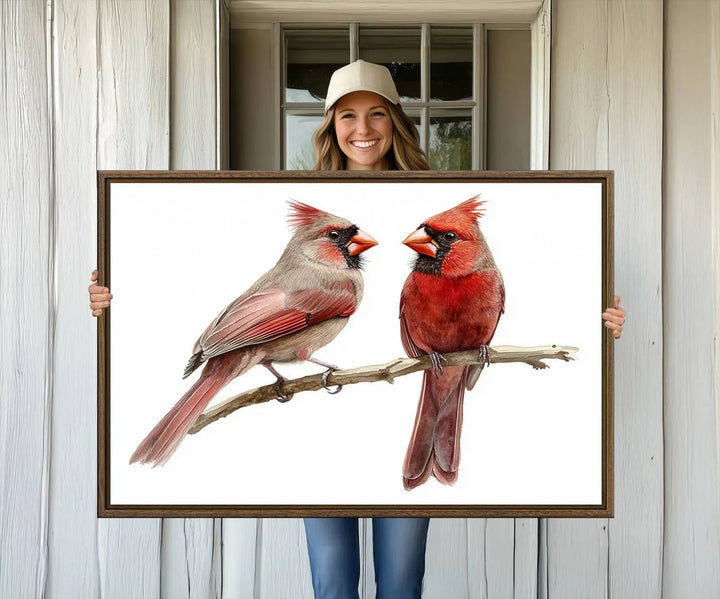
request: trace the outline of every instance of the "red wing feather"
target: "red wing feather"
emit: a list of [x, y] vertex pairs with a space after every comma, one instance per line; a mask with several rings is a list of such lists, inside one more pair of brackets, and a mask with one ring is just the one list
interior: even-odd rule
[[278, 289], [265, 290], [249, 296], [242, 296], [230, 305], [208, 328], [198, 340], [203, 360], [243, 347], [277, 339], [299, 331], [309, 326], [331, 318], [349, 316], [355, 311], [355, 289], [350, 281], [338, 284], [327, 290], [304, 290], [288, 293]]

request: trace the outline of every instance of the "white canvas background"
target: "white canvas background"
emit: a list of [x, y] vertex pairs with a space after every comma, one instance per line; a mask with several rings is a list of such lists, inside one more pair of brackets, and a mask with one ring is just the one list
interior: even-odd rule
[[[114, 183], [111, 187], [111, 435], [111, 504], [601, 504], [601, 311], [601, 184], [575, 183], [238, 183]], [[186, 438], [166, 466], [153, 468], [127, 464], [135, 447], [198, 377], [200, 369], [184, 381], [181, 376], [195, 341], [214, 317], [276, 262], [291, 234], [285, 218], [290, 197], [348, 218], [381, 242], [365, 254], [365, 298], [341, 334], [314, 356], [347, 368], [380, 363], [402, 356], [397, 303], [414, 254], [400, 242], [425, 219], [479, 193], [487, 201], [481, 226], [506, 284], [506, 308], [491, 345], [572, 345], [581, 348], [577, 362], [548, 361], [550, 368], [539, 372], [523, 364], [494, 364], [485, 370], [474, 390], [466, 393], [459, 479], [454, 486], [443, 486], [433, 478], [410, 493], [403, 489], [401, 471], [419, 396], [421, 373], [405, 376], [391, 385], [383, 382], [350, 386], [334, 397], [322, 391], [300, 394], [287, 404], [272, 402], [244, 408]], [[258, 366], [220, 391], [216, 402], [247, 389], [273, 382], [273, 376]], [[288, 378], [322, 370], [314, 364], [279, 365]]]

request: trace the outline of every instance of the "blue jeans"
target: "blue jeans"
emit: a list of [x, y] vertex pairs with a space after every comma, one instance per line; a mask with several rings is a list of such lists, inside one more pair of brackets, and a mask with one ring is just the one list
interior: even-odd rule
[[[425, 552], [429, 518], [373, 518], [373, 550], [377, 595], [377, 599], [420, 599], [425, 565]], [[360, 568], [358, 518], [304, 518], [315, 599], [359, 599], [358, 591]]]

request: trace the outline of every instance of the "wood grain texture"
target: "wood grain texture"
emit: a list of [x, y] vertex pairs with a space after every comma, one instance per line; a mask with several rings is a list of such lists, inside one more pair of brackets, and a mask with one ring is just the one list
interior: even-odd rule
[[[169, 3], [150, 0], [127, 2], [119, 0], [104, 0], [98, 4], [99, 62], [98, 124], [97, 159], [99, 168], [167, 169], [169, 165]], [[102, 597], [158, 597], [160, 593], [161, 571], [160, 547], [161, 541], [161, 520], [105, 519], [99, 521], [99, 557]], [[102, 318], [111, 318], [110, 308]]]
[[54, 178], [56, 205], [56, 254], [55, 269], [57, 317], [53, 371], [53, 398], [50, 493], [49, 571], [46, 597], [99, 597], [100, 587], [97, 553], [96, 482], [96, 382], [92, 374], [95, 369], [96, 322], [89, 312], [87, 290], [90, 274], [95, 264], [96, 226], [95, 222], [96, 196], [97, 50], [96, 32], [97, 10], [95, 3], [73, 0], [53, 3], [53, 29], [54, 149]]
[[163, 520], [161, 550], [161, 597], [176, 599], [184, 598], [203, 599], [220, 596], [215, 594], [215, 585], [213, 565], [214, 547], [214, 521], [210, 519], [187, 519], [172, 518]]
[[261, 520], [261, 535], [258, 540], [256, 570], [255, 591], [259, 597], [283, 599], [313, 599], [313, 594], [305, 532], [302, 519], [280, 518], [282, 519], [266, 518]]
[[466, 596], [470, 599], [488, 599], [515, 596], [515, 582], [514, 553], [515, 547], [514, 520], [506, 518], [498, 519], [469, 519], [465, 519], [467, 545], [466, 549], [467, 555], [466, 565], [467, 569]]
[[717, 248], [720, 238], [718, 223], [718, 105], [720, 13], [715, 2], [670, 0], [666, 4], [665, 83], [664, 259], [663, 299], [664, 305], [665, 527], [662, 591], [666, 597], [720, 597], [720, 452], [720, 414], [716, 348], [719, 315], [717, 291]]
[[47, 70], [45, 1], [37, 0], [30, 2], [0, 2], [0, 62], [3, 66], [0, 100], [1, 129], [0, 138], [0, 473], [0, 597], [34, 597], [43, 595], [46, 578], [47, 508], [51, 399], [54, 310], [54, 291], [52, 278], [54, 198], [51, 178], [52, 168], [51, 151], [52, 137]]
[[216, 169], [216, 79], [215, 0], [174, 0], [170, 5], [171, 32], [170, 43], [170, 168], [175, 170], [192, 169]]
[[[514, 566], [515, 554], [515, 545], [514, 520], [507, 518], [495, 518], [487, 520], [484, 534], [485, 556], [485, 579], [488, 599], [493, 599], [513, 596], [515, 587], [515, 570]], [[469, 535], [469, 540], [472, 540], [472, 535]]]
[[629, 324], [620, 341], [615, 344], [615, 517], [608, 522], [609, 540], [609, 592], [611, 597], [657, 597], [661, 596], [663, 520], [662, 351], [663, 343], [662, 320], [662, 100], [663, 0], [644, 1], [624, 0], [608, 2], [608, 43], [607, 74], [609, 101], [609, 167], [615, 171], [615, 289], [629, 315]]
[[160, 564], [161, 520], [131, 519], [105, 519], [98, 522], [98, 556], [101, 597], [110, 599], [143, 598], [154, 599], [161, 596]]
[[[470, 540], [467, 524], [469, 520], [462, 518], [436, 518], [430, 520], [426, 550], [426, 567], [423, 588], [423, 599], [469, 599], [476, 596], [469, 594], [468, 582], [471, 568], [476, 567], [480, 564], [469, 564], [468, 549]], [[477, 543], [478, 539], [474, 537], [473, 542]], [[485, 519], [478, 521], [485, 523]]]
[[[170, 83], [170, 168], [179, 170], [188, 169], [211, 169], [216, 167], [216, 118], [215, 21], [214, 0], [176, 0], [170, 3], [170, 61], [169, 65]], [[215, 564], [213, 559], [216, 528], [213, 519], [184, 519], [173, 518], [164, 520], [161, 554], [162, 597], [174, 598], [212, 597], [219, 582], [216, 578], [221, 576], [221, 563]]]
[[518, 518], [514, 520], [514, 599], [535, 599], [538, 595], [538, 558], [539, 536], [539, 519]]
[[222, 599], [254, 599], [260, 595], [256, 592], [256, 574], [257, 552], [262, 540], [262, 520], [254, 518], [219, 519], [223, 523], [222, 538], [223, 543], [222, 562]]
[[[608, 44], [607, 0], [588, 2], [575, 2], [571, 0], [554, 0], [553, 5], [551, 72], [551, 110], [550, 169], [603, 169], [608, 168], [608, 126], [609, 94], [606, 75]], [[608, 543], [607, 520], [552, 519], [547, 521], [547, 555], [541, 558], [547, 561], [547, 572], [541, 575], [546, 581], [548, 598], [605, 598], [608, 593]]]

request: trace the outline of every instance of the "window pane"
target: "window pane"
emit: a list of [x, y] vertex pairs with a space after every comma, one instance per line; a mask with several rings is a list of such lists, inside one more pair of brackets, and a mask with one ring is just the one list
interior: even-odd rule
[[367, 28], [361, 27], [359, 33], [359, 58], [371, 62], [384, 65], [390, 70], [397, 87], [402, 102], [417, 100], [421, 97], [421, 81], [420, 77], [421, 61], [420, 45], [421, 31], [420, 27], [403, 28]]
[[422, 126], [421, 125], [421, 116], [419, 112], [418, 113], [416, 108], [415, 110], [404, 110], [409, 117], [413, 122], [418, 133], [419, 137], [419, 144], [421, 148], [425, 148], [425, 143]]
[[435, 170], [470, 170], [472, 157], [471, 131], [472, 129], [470, 112], [466, 110], [459, 110], [439, 109], [431, 111], [429, 124], [430, 140], [428, 156], [430, 167]]
[[313, 115], [305, 114], [286, 114], [285, 125], [285, 170], [312, 170], [315, 161], [312, 135], [324, 119], [322, 114]]
[[432, 100], [471, 100], [473, 95], [473, 35], [471, 27], [431, 27], [430, 42], [430, 54], [431, 58], [430, 73], [430, 95]]
[[285, 98], [287, 102], [305, 102], [324, 101], [331, 75], [336, 69], [349, 63], [350, 59], [349, 29], [345, 29], [331, 30], [297, 31], [287, 31], [285, 37], [287, 62], [286, 67], [286, 83]]

